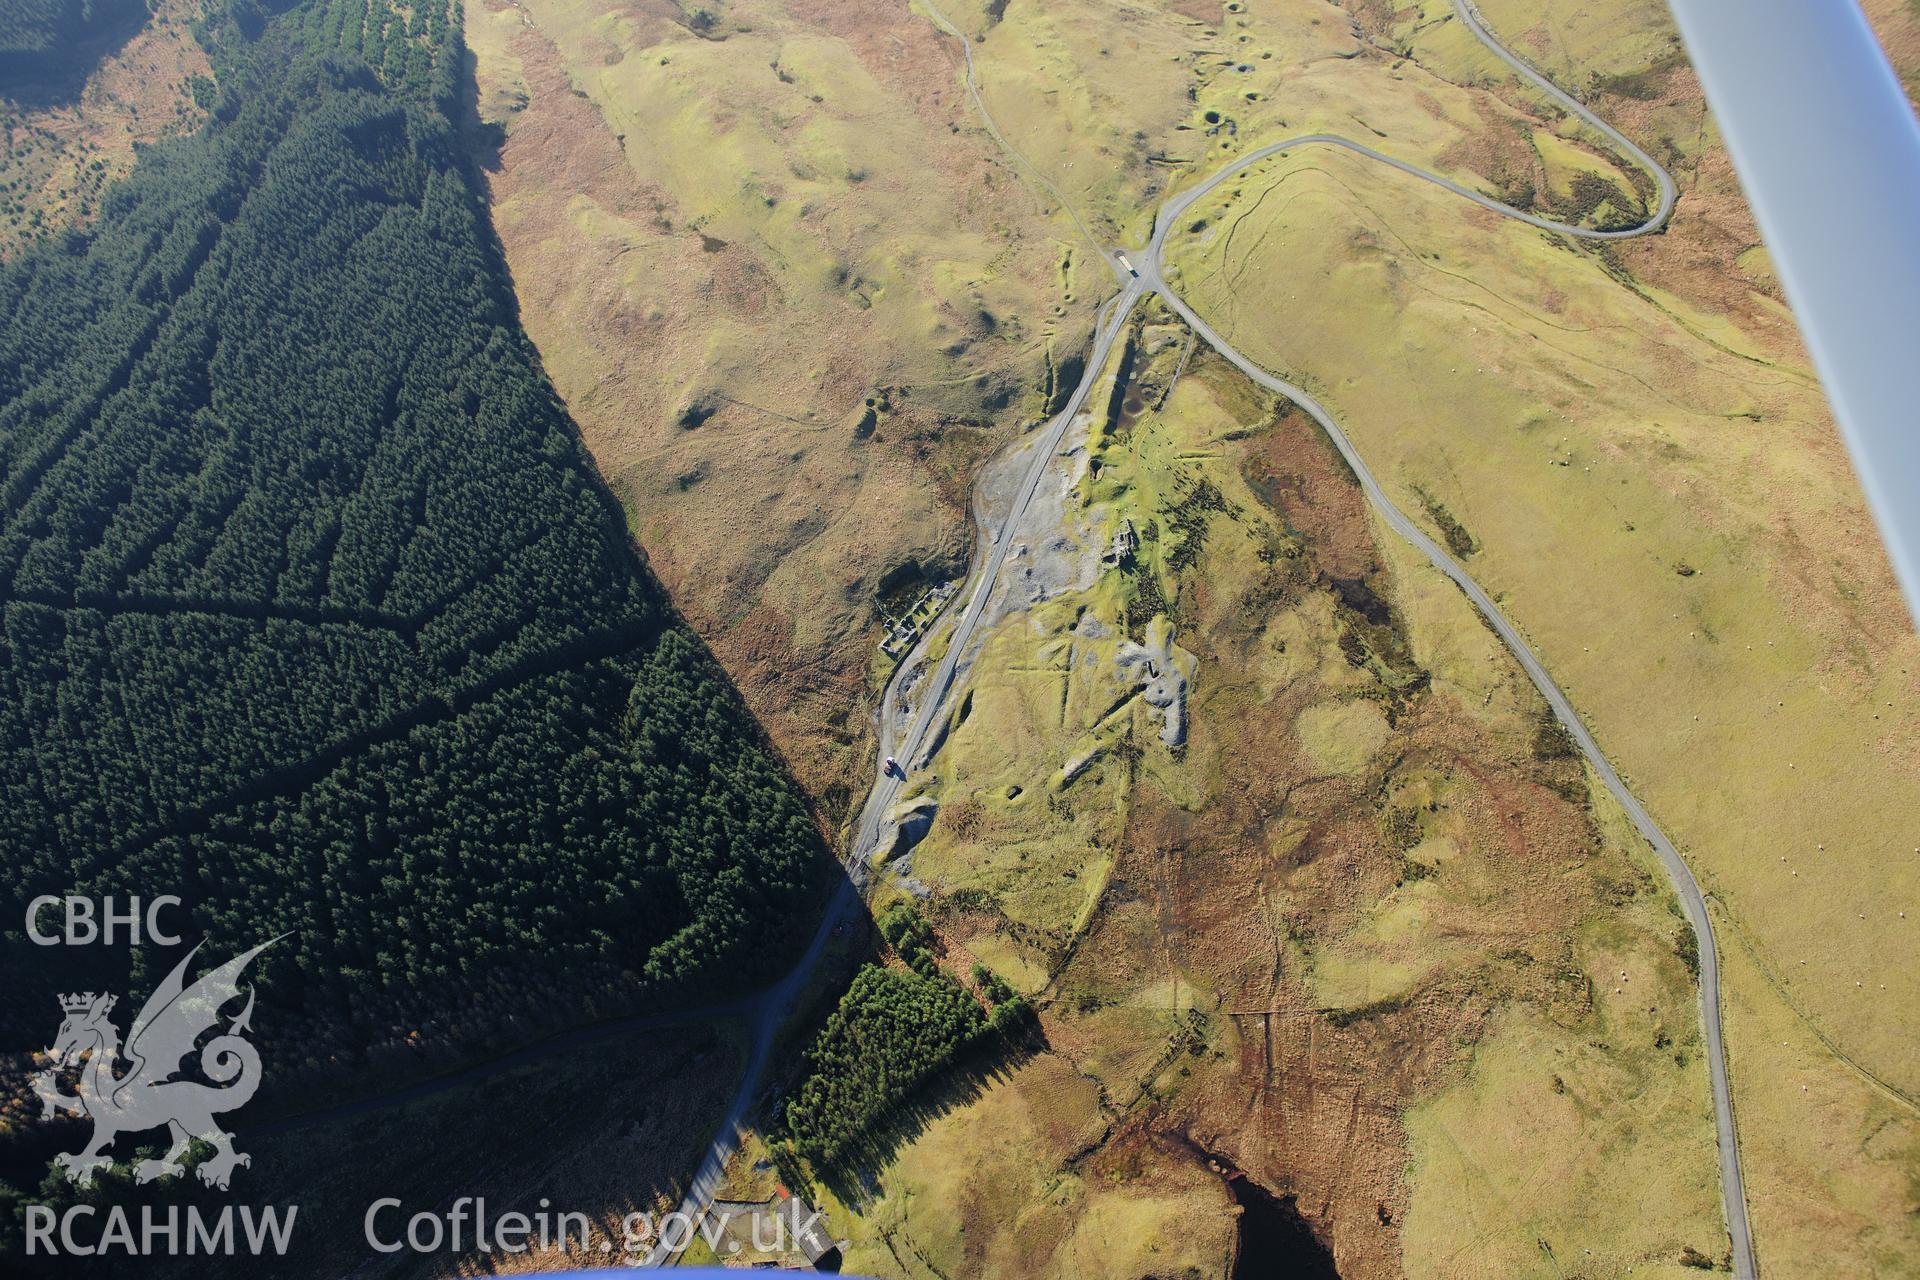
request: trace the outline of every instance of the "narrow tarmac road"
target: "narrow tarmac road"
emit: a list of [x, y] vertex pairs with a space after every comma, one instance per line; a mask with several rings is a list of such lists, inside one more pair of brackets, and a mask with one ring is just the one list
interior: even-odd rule
[[[1631, 792], [1526, 641], [1477, 582], [1393, 503], [1333, 416], [1310, 395], [1246, 358], [1179, 297], [1161, 274], [1167, 239], [1179, 216], [1225, 181], [1267, 158], [1311, 144], [1343, 148], [1437, 186], [1499, 214], [1552, 233], [1598, 241], [1624, 239], [1656, 232], [1670, 217], [1678, 195], [1672, 178], [1651, 156], [1496, 41], [1468, 0], [1454, 0], [1455, 15], [1472, 34], [1555, 104], [1581, 119], [1654, 177], [1657, 206], [1640, 226], [1605, 230], [1568, 225], [1514, 208], [1454, 181], [1337, 134], [1309, 134], [1273, 143], [1248, 153], [1161, 206], [1136, 276], [1121, 269], [1054, 184], [1013, 146], [995, 123], [980, 92], [969, 39], [938, 10], [921, 0], [935, 25], [961, 45], [966, 86], [991, 138], [1051, 197], [1085, 237], [1115, 268], [1123, 287], [1100, 308], [1083, 377], [1062, 412], [1049, 421], [1014, 501], [998, 527], [980, 538], [985, 553], [957, 601], [965, 602], [944, 641], [947, 649], [917, 693], [916, 707], [901, 733], [894, 733], [887, 708], [907, 695], [903, 685], [923, 665], [927, 649], [946, 631], [944, 616], [926, 629], [882, 693], [875, 782], [858, 819], [846, 862], [854, 883], [864, 883], [867, 864], [891, 842], [893, 811], [908, 780], [889, 775], [880, 764], [889, 754], [899, 759], [909, 775], [922, 768], [930, 733], [951, 702], [955, 669], [971, 640], [1009, 550], [1011, 535], [1049, 469], [1072, 418], [1081, 411], [1137, 301], [1156, 292], [1198, 335], [1260, 385], [1295, 402], [1319, 423], [1349, 464], [1384, 523], [1409, 542], [1462, 590], [1491, 624], [1663, 864], [1699, 941], [1701, 1011], [1706, 1033], [1723, 1196], [1735, 1280], [1755, 1280], [1756, 1273], [1722, 1040], [1717, 950], [1704, 896], [1680, 854]], [[737, 1144], [744, 1111], [759, 1088], [774, 1027], [784, 1018], [842, 904], [838, 899], [805, 958], [784, 983], [786, 999], [765, 1002], [756, 1021], [754, 1050], [733, 1106], [680, 1207], [690, 1217], [704, 1211]], [[648, 1263], [670, 1261], [668, 1250], [655, 1250]]]
[[[969, 42], [936, 8], [924, 4], [936, 26], [962, 44], [967, 89], [991, 136], [1054, 200], [1114, 269], [1122, 288], [1099, 309], [1085, 372], [1063, 410], [1048, 422], [1014, 501], [996, 529], [981, 536], [983, 552], [949, 637], [946, 651], [918, 693], [917, 709], [897, 734], [884, 708], [905, 695], [900, 685], [918, 668], [955, 605], [925, 631], [884, 692], [875, 784], [860, 814], [845, 863], [850, 879], [836, 890], [803, 956], [784, 978], [757, 996], [657, 1017], [626, 1019], [564, 1034], [435, 1081], [275, 1122], [269, 1132], [335, 1121], [445, 1092], [558, 1052], [637, 1030], [742, 1016], [751, 1028], [748, 1057], [729, 1109], [678, 1207], [689, 1223], [705, 1212], [742, 1137], [745, 1116], [761, 1090], [777, 1030], [790, 1017], [834, 927], [857, 908], [867, 865], [892, 833], [889, 815], [905, 784], [877, 766], [888, 755], [896, 755], [910, 772], [924, 767], [929, 734], [952, 698], [954, 676], [1008, 554], [1011, 537], [1054, 460], [1061, 440], [1090, 395], [1137, 301], [1155, 292], [1200, 336], [1257, 383], [1296, 402], [1321, 425], [1353, 470], [1382, 519], [1460, 587], [1496, 630], [1665, 866], [1700, 942], [1700, 983], [1718, 1135], [1721, 1174], [1736, 1280], [1754, 1280], [1755, 1272], [1721, 1037], [1717, 953], [1703, 895], [1678, 852], [1631, 793], [1529, 646], [1477, 582], [1392, 502], [1334, 418], [1312, 396], [1250, 361], [1205, 322], [1164, 282], [1162, 266], [1168, 236], [1181, 214], [1223, 182], [1264, 159], [1304, 145], [1328, 145], [1348, 149], [1506, 216], [1554, 233], [1592, 240], [1621, 239], [1656, 231], [1671, 214], [1677, 195], [1671, 177], [1650, 156], [1495, 41], [1467, 0], [1454, 0], [1456, 14], [1465, 26], [1527, 81], [1594, 128], [1653, 175], [1660, 193], [1656, 210], [1640, 227], [1604, 231], [1562, 224], [1515, 209], [1450, 180], [1336, 134], [1310, 134], [1259, 147], [1161, 206], [1136, 276], [1119, 267], [1056, 187], [1003, 136], [980, 95]], [[678, 1251], [658, 1244], [641, 1265], [669, 1264]]]
[[[1442, 188], [1498, 214], [1550, 232], [1584, 240], [1620, 240], [1657, 232], [1672, 214], [1678, 193], [1671, 175], [1649, 154], [1494, 39], [1470, 0], [1453, 0], [1456, 17], [1478, 40], [1556, 105], [1581, 119], [1652, 176], [1657, 190], [1656, 208], [1635, 227], [1602, 230], [1557, 222], [1505, 204], [1459, 183], [1340, 135], [1315, 133], [1271, 143], [1248, 153], [1161, 206], [1137, 277], [1125, 276], [1121, 292], [1104, 306], [1081, 382], [1064, 412], [1050, 423], [1013, 508], [988, 540], [990, 550], [933, 676], [920, 692], [918, 709], [900, 743], [885, 743], [909, 772], [921, 767], [928, 732], [949, 701], [954, 665], [967, 645], [1005, 557], [1010, 533], [1052, 462], [1061, 436], [1099, 378], [1114, 341], [1139, 297], [1156, 292], [1200, 336], [1256, 383], [1295, 402], [1320, 425], [1349, 464], [1384, 523], [1404, 538], [1463, 591], [1503, 640], [1605, 785], [1658, 855], [1699, 942], [1701, 1012], [1707, 1045], [1723, 1201], [1735, 1280], [1755, 1280], [1756, 1270], [1723, 1042], [1717, 948], [1704, 896], [1687, 863], [1625, 783], [1526, 640], [1472, 576], [1396, 506], [1333, 416], [1309, 394], [1251, 361], [1193, 311], [1161, 274], [1168, 236], [1184, 212], [1227, 180], [1268, 158], [1308, 145], [1340, 147]], [[970, 42], [943, 14], [922, 0], [937, 27], [961, 43], [968, 92], [996, 142], [1057, 201], [1088, 241], [1099, 244], [1059, 190], [1007, 140], [993, 120], [979, 89]], [[876, 769], [876, 784], [859, 821], [851, 861], [863, 866], [891, 830], [887, 817], [905, 782]], [[938, 628], [929, 627], [920, 645], [899, 667], [896, 679], [909, 673]], [[883, 708], [901, 693], [891, 683], [883, 696]]]

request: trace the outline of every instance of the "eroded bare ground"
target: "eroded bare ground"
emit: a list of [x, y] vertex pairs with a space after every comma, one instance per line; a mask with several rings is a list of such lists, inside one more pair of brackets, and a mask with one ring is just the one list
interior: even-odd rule
[[[661, 0], [601, 10], [577, 0], [489, 1], [469, 14], [483, 116], [508, 128], [493, 177], [496, 217], [533, 335], [610, 483], [629, 501], [637, 534], [683, 610], [716, 650], [834, 823], [863, 788], [877, 618], [965, 560], [965, 492], [978, 460], [1033, 420], [1081, 347], [1100, 276], [1069, 224], [1028, 190], [976, 122], [954, 75], [955, 52], [920, 15], [893, 1], [710, 4], [697, 31], [686, 7]], [[1515, 194], [1531, 189], [1546, 208], [1557, 183], [1521, 135], [1538, 124], [1522, 91], [1496, 76], [1472, 99], [1473, 127], [1435, 97], [1408, 32], [1420, 10], [1369, 0], [1350, 9], [1365, 39], [1347, 38], [1348, 10], [1203, 3], [1126, 11], [1092, 44], [1080, 11], [952, 7], [962, 26], [987, 32], [988, 94], [1022, 145], [1106, 231], [1147, 209], [1161, 182], [1204, 169], [1221, 141], [1181, 89], [1194, 89], [1252, 138], [1262, 101], [1295, 102], [1281, 77], [1305, 73], [1320, 87], [1351, 78], [1425, 102], [1442, 146], [1395, 126], [1393, 147]], [[1799, 363], [1798, 342], [1690, 69], [1674, 56], [1621, 76], [1575, 75], [1595, 107], [1668, 159], [1686, 194], [1667, 234], [1609, 248], [1623, 286], [1736, 321], [1742, 346]], [[1885, 567], [1851, 527], [1806, 555], [1847, 557], [1850, 581], [1879, 583]], [[1556, 74], [1551, 38], [1498, 10], [1495, 25]], [[1859, 619], [1820, 594], [1807, 600], [1831, 632]], [[1250, 16], [1259, 61], [1230, 35]], [[1329, 122], [1365, 133], [1365, 124], [1336, 111]], [[1903, 18], [1880, 14], [1892, 40]]]
[[965, 501], [977, 461], [1043, 410], [1084, 339], [1093, 297], [1075, 293], [1105, 270], [1054, 227], [967, 120], [950, 50], [926, 21], [892, 1], [729, 5], [717, 25], [695, 33], [674, 4], [632, 4], [612, 15], [566, 0], [472, 10], [468, 34], [480, 53], [481, 113], [508, 126], [490, 177], [496, 218], [531, 332], [609, 482], [630, 506], [635, 531], [676, 602], [717, 653], [833, 823], [869, 781], [865, 742], [879, 610], [960, 569], [966, 555]]
[[[1277, 412], [1215, 362], [1198, 358], [1174, 389], [1171, 367], [1143, 367], [1141, 405], [1095, 446], [1101, 520], [1133, 519], [1152, 573], [1108, 574], [994, 630], [936, 769], [941, 810], [913, 866], [958, 972], [977, 957], [1040, 998], [1049, 1048], [926, 1127], [885, 1172], [877, 1198], [845, 1208], [854, 1269], [916, 1275], [1217, 1271], [1232, 1215], [1214, 1166], [1232, 1165], [1296, 1202], [1350, 1276], [1674, 1273], [1724, 1252], [1691, 981], [1679, 922], [1615, 811], [1598, 802], [1504, 653], [1450, 590], [1373, 532], [1363, 504], [1304, 420]], [[533, 335], [656, 567], [835, 822], [870, 780], [864, 747], [880, 599], [958, 567], [968, 484], [980, 458], [1045, 413], [1103, 284], [1069, 227], [1020, 185], [969, 114], [950, 48], [903, 4], [713, 4], [700, 31], [684, 6], [536, 0], [470, 9], [484, 117], [508, 126], [493, 173], [495, 215]], [[1149, 208], [1158, 184], [1304, 126], [1386, 137], [1393, 152], [1551, 210], [1584, 165], [1632, 202], [1633, 179], [1572, 138], [1550, 168], [1524, 139], [1542, 120], [1503, 75], [1468, 93], [1423, 67], [1419, 28], [1448, 7], [1191, 4], [1125, 10], [1111, 51], [1081, 7], [947, 5], [979, 44], [995, 114], [1104, 232]], [[1671, 164], [1684, 196], [1667, 233], [1604, 251], [1612, 282], [1727, 359], [1804, 379], [1804, 358], [1690, 71], [1657, 51], [1568, 84]], [[1776, 1107], [1749, 1148], [1762, 1250], [1807, 1238], [1893, 1241], [1901, 1125], [1871, 1125], [1871, 1198], [1836, 1185]], [[1753, 525], [1800, 586], [1790, 621], [1836, 652], [1882, 633], [1892, 585], [1856, 500], [1806, 522]], [[1148, 710], [1115, 682], [1111, 650], [1161, 616], [1198, 660], [1190, 742], [1168, 752]], [[1733, 1049], [1799, 1108], [1808, 1102], [1760, 1053], [1805, 1031], [1742, 1002], [1758, 983], [1736, 951], [1728, 960]], [[1483, 2], [1495, 27], [1557, 77], [1565, 29]], [[1821, 485], [1845, 487], [1845, 455], [1822, 420], [1796, 458]], [[1699, 489], [1746, 502], [1748, 474], [1706, 474]], [[1836, 1089], [1836, 1132], [1851, 1132], [1859, 1100]], [[1831, 1083], [1796, 1055], [1791, 1079]]]
[[[982, 1119], [1064, 1091], [1034, 1082], [1067, 1067], [1095, 1092], [1080, 1140], [1027, 1147], [1039, 1192], [1066, 1207], [1049, 1240], [1072, 1242], [1124, 1191], [1143, 1227], [1115, 1257], [1177, 1245], [1153, 1227], [1164, 1216], [1199, 1215], [1194, 1241], [1216, 1229], [1203, 1189], [1233, 1169], [1292, 1202], [1347, 1276], [1530, 1274], [1571, 1255], [1611, 1273], [1723, 1252], [1706, 1091], [1683, 928], [1641, 849], [1603, 800], [1597, 809], [1581, 765], [1509, 658], [1455, 592], [1380, 544], [1356, 486], [1309, 419], [1268, 403], [1223, 362], [1202, 355], [1172, 384], [1182, 345], [1163, 324], [1146, 326], [1133, 411], [1092, 434], [1093, 478], [1079, 485], [1084, 519], [1126, 510], [1143, 529], [1137, 559], [1000, 626], [986, 644], [972, 704], [935, 763], [944, 805], [915, 862], [956, 971], [979, 958], [1036, 994], [1047, 1048], [979, 1101], [929, 1125], [850, 1220], [853, 1266], [907, 1274], [1002, 1274], [1024, 1244], [1020, 1274], [1074, 1274], [1069, 1243], [1041, 1249], [1024, 1231], [1035, 1193], [995, 1167]], [[1158, 617], [1198, 659], [1191, 740], [1173, 751], [1161, 743], [1149, 708], [1093, 698], [1106, 653]], [[1117, 721], [1121, 736], [1080, 773], [1058, 768]], [[957, 1232], [927, 1205], [935, 1195], [967, 1207]]]

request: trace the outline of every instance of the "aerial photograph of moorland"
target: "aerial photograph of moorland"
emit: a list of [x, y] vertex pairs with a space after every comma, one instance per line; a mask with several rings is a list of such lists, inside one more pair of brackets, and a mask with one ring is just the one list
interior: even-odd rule
[[1827, 1280], [1920, 1276], [1920, 246], [1920, 0], [0, 0], [0, 1276], [343, 1280], [772, 1269], [904, 1280]]

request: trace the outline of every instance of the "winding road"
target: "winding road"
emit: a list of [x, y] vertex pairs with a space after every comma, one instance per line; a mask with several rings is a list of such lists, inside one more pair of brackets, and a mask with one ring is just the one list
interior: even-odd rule
[[[1321, 426], [1353, 471], [1380, 518], [1458, 586], [1498, 634], [1665, 868], [1700, 946], [1700, 995], [1715, 1118], [1722, 1193], [1735, 1280], [1755, 1280], [1756, 1272], [1723, 1046], [1717, 950], [1704, 896], [1685, 861], [1624, 782], [1526, 640], [1472, 576], [1394, 503], [1333, 416], [1314, 397], [1245, 357], [1180, 298], [1163, 276], [1167, 239], [1182, 214], [1225, 182], [1259, 162], [1308, 145], [1342, 148], [1434, 185], [1499, 214], [1542, 230], [1583, 240], [1608, 241], [1646, 235], [1664, 226], [1678, 197], [1673, 179], [1650, 155], [1496, 41], [1468, 0], [1454, 0], [1455, 15], [1468, 30], [1524, 80], [1596, 131], [1653, 177], [1658, 191], [1655, 209], [1638, 227], [1601, 230], [1565, 224], [1508, 206], [1478, 191], [1346, 137], [1323, 133], [1301, 135], [1254, 149], [1162, 205], [1136, 274], [1121, 267], [1113, 251], [1100, 243], [1058, 188], [1003, 135], [981, 96], [969, 39], [929, 2], [920, 1], [934, 24], [962, 47], [966, 88], [991, 137], [1058, 206], [1115, 272], [1121, 287], [1099, 310], [1084, 374], [1062, 411], [1045, 424], [1013, 501], [995, 529], [982, 532], [970, 589], [959, 593], [902, 662], [881, 697], [875, 783], [857, 820], [846, 861], [850, 881], [836, 897], [803, 959], [786, 979], [755, 1002], [752, 1048], [736, 1097], [679, 1207], [691, 1220], [709, 1205], [737, 1143], [745, 1112], [760, 1088], [776, 1028], [787, 1018], [831, 928], [852, 903], [852, 887], [864, 883], [869, 862], [893, 841], [895, 810], [908, 783], [879, 766], [891, 755], [910, 773], [926, 766], [935, 726], [953, 699], [955, 676], [992, 593], [1017, 528], [1054, 461], [1061, 440], [1091, 393], [1136, 303], [1150, 293], [1158, 294], [1197, 334], [1256, 383], [1295, 402]], [[946, 647], [922, 682], [918, 677], [935, 642]], [[914, 706], [903, 726], [895, 726], [889, 706]], [[658, 1248], [647, 1263], [668, 1262], [669, 1251]]]
[[[1498, 42], [1468, 0], [1453, 0], [1456, 17], [1479, 41], [1555, 104], [1580, 119], [1654, 177], [1657, 205], [1646, 220], [1633, 228], [1602, 230], [1565, 224], [1508, 206], [1481, 192], [1335, 133], [1306, 134], [1259, 147], [1161, 205], [1150, 241], [1134, 275], [1120, 270], [1122, 290], [1102, 307], [1081, 382], [1063, 411], [1047, 424], [1017, 498], [997, 529], [982, 536], [987, 550], [963, 608], [945, 639], [946, 651], [917, 695], [918, 707], [902, 736], [889, 731], [886, 706], [907, 695], [898, 686], [924, 664], [924, 652], [942, 629], [930, 626], [882, 696], [880, 755], [895, 755], [909, 771], [921, 767], [932, 727], [950, 701], [954, 672], [991, 593], [1015, 529], [1054, 458], [1061, 438], [1096, 383], [1135, 303], [1155, 292], [1205, 341], [1259, 385], [1290, 399], [1316, 420], [1352, 469], [1381, 520], [1458, 586], [1498, 634], [1663, 865], [1699, 943], [1699, 990], [1715, 1119], [1721, 1188], [1735, 1280], [1755, 1280], [1756, 1271], [1723, 1043], [1717, 949], [1704, 895], [1679, 852], [1627, 786], [1527, 641], [1473, 577], [1394, 503], [1335, 418], [1306, 391], [1274, 375], [1237, 350], [1179, 297], [1162, 275], [1167, 239], [1183, 213], [1226, 181], [1268, 158], [1309, 145], [1343, 148], [1440, 187], [1498, 214], [1550, 232], [1582, 240], [1610, 241], [1650, 234], [1666, 224], [1678, 196], [1672, 177], [1649, 154]], [[1107, 255], [1058, 189], [1010, 143], [993, 120], [980, 92], [969, 40], [937, 8], [921, 0], [935, 25], [961, 44], [967, 90], [994, 140], [1055, 200], [1091, 244]], [[858, 823], [849, 863], [861, 869], [892, 833], [888, 818], [906, 782], [881, 770]]]
[[[1103, 305], [1098, 317], [1088, 370], [1076, 387], [1063, 410], [1043, 427], [1040, 440], [1032, 446], [1033, 460], [1003, 521], [985, 541], [984, 569], [972, 575], [972, 590], [955, 596], [965, 601], [945, 649], [923, 688], [914, 692], [918, 704], [904, 735], [896, 740], [885, 707], [907, 696], [906, 690], [895, 687], [920, 667], [927, 647], [945, 631], [939, 618], [926, 629], [921, 640], [901, 663], [881, 700], [880, 757], [897, 756], [906, 770], [924, 767], [931, 729], [952, 691], [954, 677], [987, 603], [1020, 523], [1051, 464], [1064, 434], [1094, 388], [1099, 370], [1123, 328], [1135, 302], [1144, 294], [1143, 281], [1130, 279], [1126, 289]], [[881, 767], [857, 824], [849, 862], [857, 877], [887, 842], [893, 829], [888, 817], [905, 783]]]
[[[797, 1008], [799, 997], [834, 929], [856, 904], [858, 896], [852, 880], [840, 882], [805, 952], [786, 976], [745, 1004], [750, 1041], [739, 1084], [719, 1125], [676, 1210], [688, 1227], [686, 1235], [676, 1240], [669, 1235], [662, 1219], [661, 1237], [638, 1265], [648, 1267], [665, 1265], [694, 1238], [691, 1227], [710, 1206], [724, 1176], [726, 1164], [742, 1141], [747, 1114], [760, 1090], [778, 1030]], [[714, 1016], [714, 1010], [685, 1015], [682, 1020]]]
[[[1266, 159], [1309, 145], [1340, 147], [1442, 188], [1494, 212], [1549, 232], [1587, 240], [1616, 240], [1647, 234], [1664, 226], [1677, 198], [1673, 180], [1652, 157], [1497, 42], [1467, 0], [1453, 0], [1455, 13], [1468, 30], [1536, 89], [1593, 128], [1652, 175], [1658, 188], [1658, 205], [1643, 224], [1627, 229], [1595, 230], [1543, 219], [1343, 136], [1320, 133], [1301, 135], [1251, 151], [1159, 207], [1146, 251], [1135, 254], [1137, 275], [1121, 267], [1113, 251], [1099, 242], [1060, 191], [1000, 132], [980, 93], [969, 40], [927, 0], [919, 1], [936, 26], [962, 46], [967, 89], [989, 135], [1058, 205], [1118, 278], [1121, 288], [1099, 308], [1084, 374], [1063, 409], [1044, 424], [1012, 502], [993, 531], [982, 530], [970, 590], [959, 593], [898, 667], [882, 696], [877, 764], [892, 754], [910, 771], [925, 768], [939, 718], [951, 704], [956, 674], [988, 603], [1018, 526], [1055, 459], [1062, 439], [1091, 394], [1137, 302], [1157, 293], [1197, 334], [1256, 383], [1293, 401], [1317, 421], [1347, 462], [1382, 520], [1460, 588], [1502, 639], [1664, 866], [1700, 943], [1700, 995], [1707, 1042], [1723, 1197], [1736, 1280], [1755, 1280], [1756, 1274], [1721, 1034], [1717, 951], [1704, 896], [1679, 853], [1628, 788], [1524, 638], [1468, 573], [1394, 504], [1334, 417], [1307, 392], [1279, 378], [1238, 351], [1178, 296], [1162, 275], [1167, 239], [1182, 214], [1228, 180]], [[836, 925], [856, 914], [869, 862], [893, 839], [892, 813], [907, 782], [876, 767], [876, 781], [858, 818], [845, 862], [849, 878], [837, 887], [803, 955], [785, 977], [757, 994], [705, 1008], [619, 1020], [558, 1035], [491, 1061], [395, 1092], [287, 1117], [265, 1127], [271, 1133], [334, 1122], [430, 1096], [626, 1033], [738, 1017], [750, 1028], [745, 1066], [726, 1114], [679, 1204], [689, 1224], [710, 1206], [764, 1080], [779, 1029], [792, 1015]], [[946, 649], [923, 683], [913, 688], [931, 645], [944, 638]], [[679, 1251], [659, 1244], [640, 1265], [663, 1266]], [[900, 726], [886, 710], [910, 700], [915, 708]]]

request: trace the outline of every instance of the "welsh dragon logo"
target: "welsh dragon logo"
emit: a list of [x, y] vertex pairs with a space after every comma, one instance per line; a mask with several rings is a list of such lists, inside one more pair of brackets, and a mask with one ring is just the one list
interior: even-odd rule
[[[243, 1010], [199, 1051], [200, 1069], [211, 1083], [174, 1079], [202, 1036], [219, 1021], [221, 1009], [237, 997], [240, 972], [275, 939], [247, 951], [183, 989], [183, 977], [198, 948], [188, 954], [151, 995], [135, 1019], [123, 1051], [117, 1027], [108, 1018], [117, 1001], [116, 995], [85, 993], [60, 997], [64, 1019], [48, 1056], [54, 1065], [32, 1077], [47, 1117], [59, 1112], [88, 1115], [95, 1123], [91, 1140], [78, 1152], [59, 1154], [54, 1162], [74, 1184], [84, 1186], [112, 1162], [107, 1152], [119, 1135], [166, 1126], [172, 1145], [161, 1158], [138, 1160], [133, 1171], [137, 1184], [182, 1173], [191, 1139], [207, 1142], [216, 1152], [196, 1169], [202, 1182], [226, 1190], [235, 1167], [250, 1165], [250, 1157], [233, 1149], [232, 1136], [215, 1124], [214, 1115], [239, 1109], [255, 1094], [262, 1074], [258, 1051], [246, 1038], [254, 1005], [251, 987]], [[89, 1055], [75, 1095], [60, 1094], [55, 1075]], [[131, 1065], [123, 1076], [113, 1072], [117, 1058]]]

